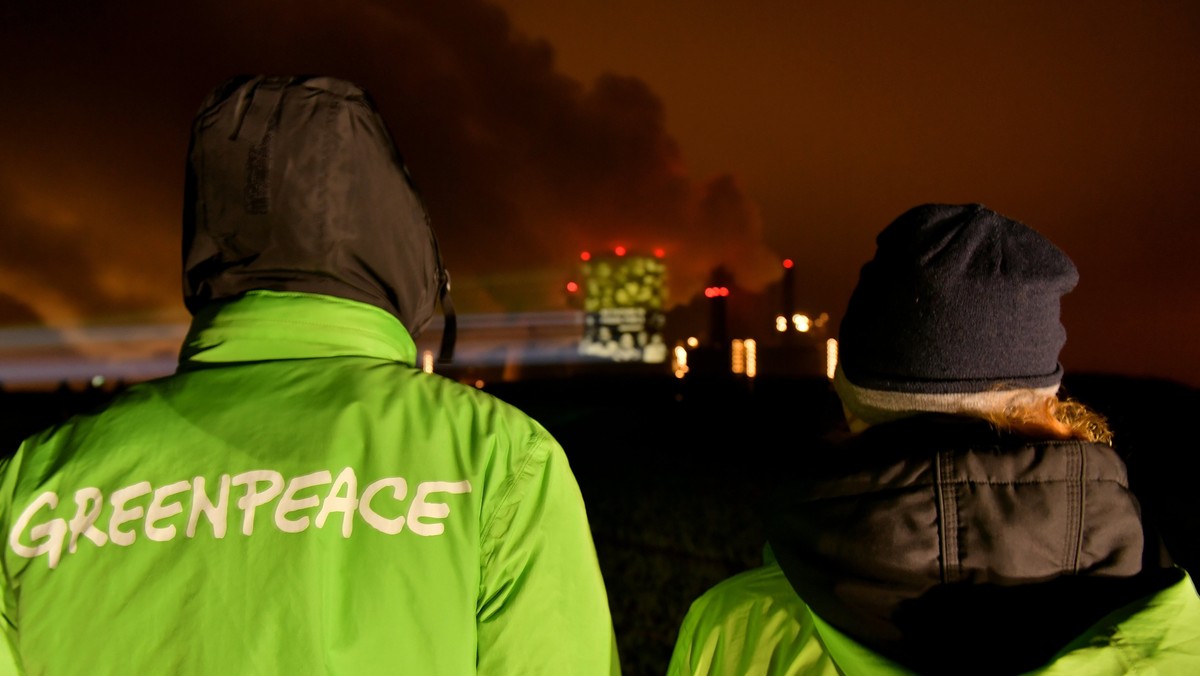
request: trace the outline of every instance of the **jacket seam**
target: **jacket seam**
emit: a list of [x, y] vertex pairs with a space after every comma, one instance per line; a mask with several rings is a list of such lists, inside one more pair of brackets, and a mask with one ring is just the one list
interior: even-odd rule
[[953, 456], [948, 452], [941, 452], [936, 457], [936, 475], [935, 488], [941, 513], [939, 524], [941, 535], [940, 547], [943, 561], [942, 580], [947, 583], [955, 582], [959, 579], [958, 542], [957, 538], [958, 522], [956, 492], [948, 489], [963, 483], [943, 480], [953, 472]]
[[[540, 432], [535, 431], [530, 434], [526, 447], [528, 452], [519, 469], [516, 471], [484, 527], [482, 531], [484, 540], [480, 546], [486, 549], [488, 543], [494, 539], [491, 534], [498, 518], [510, 501], [519, 484], [523, 484], [527, 479], [530, 467], [536, 454], [535, 450], [541, 436]], [[487, 552], [487, 558], [483, 562], [483, 567], [489, 566], [495, 553], [494, 550]]]
[[1079, 563], [1082, 545], [1083, 520], [1086, 507], [1086, 456], [1076, 444], [1070, 453], [1068, 470], [1074, 470], [1075, 477], [1068, 484], [1068, 504], [1071, 511], [1068, 515], [1064, 568], [1077, 574], [1079, 570]]
[[[1050, 484], [1073, 483], [1079, 482], [1079, 478], [1065, 478], [1061, 479], [1012, 481], [958, 479], [940, 481], [936, 480], [927, 482], [890, 487], [885, 487], [874, 490], [857, 492], [822, 495], [812, 498], [798, 501], [798, 504], [806, 504], [828, 500], [855, 498], [889, 492], [896, 492], [920, 490], [942, 486], [979, 485], [988, 486], [1032, 486]], [[1115, 484], [1123, 488], [1129, 489], [1126, 481], [1112, 479], [1083, 479], [1084, 484]]]
[[1088, 479], [1082, 475], [1078, 477], [1070, 477], [1059, 479], [1035, 480], [1014, 481], [990, 480], [957, 479], [945, 482], [953, 484], [1010, 485], [1029, 485], [1063, 483], [1114, 483], [1123, 487], [1128, 485], [1126, 482], [1115, 479]]

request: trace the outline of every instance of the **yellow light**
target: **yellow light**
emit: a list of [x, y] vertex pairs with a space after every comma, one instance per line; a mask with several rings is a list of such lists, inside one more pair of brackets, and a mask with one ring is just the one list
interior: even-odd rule
[[829, 379], [833, 380], [838, 360], [838, 344], [837, 340], [833, 338], [829, 338], [826, 342], [826, 374]]
[[806, 315], [797, 313], [792, 316], [793, 323], [797, 331], [802, 332], [808, 332], [811, 328], [812, 324], [810, 318]]
[[738, 339], [733, 339], [731, 346], [731, 369], [734, 374], [741, 374], [745, 372], [745, 366], [746, 360], [744, 340]]
[[687, 366], [687, 350], [681, 345], [677, 345], [674, 349], [673, 355], [676, 368]]
[[687, 342], [688, 347], [694, 348], [698, 347], [699, 343], [698, 339], [694, 336], [688, 338], [686, 342]]
[[777, 331], [782, 333], [787, 331], [788, 323], [787, 319], [784, 315], [780, 315], [776, 317], [775, 323], [775, 327]]
[[672, 355], [672, 366], [673, 372], [676, 378], [682, 379], [689, 370], [687, 363], [687, 349], [682, 345], [676, 345], [673, 350]]
[[426, 373], [432, 373], [434, 369], [433, 351], [429, 350], [425, 350], [422, 355], [422, 370]]
[[756, 377], [757, 371], [756, 342], [754, 339], [747, 339], [744, 341], [745, 353], [745, 362], [746, 366], [745, 371], [748, 378], [752, 378]]

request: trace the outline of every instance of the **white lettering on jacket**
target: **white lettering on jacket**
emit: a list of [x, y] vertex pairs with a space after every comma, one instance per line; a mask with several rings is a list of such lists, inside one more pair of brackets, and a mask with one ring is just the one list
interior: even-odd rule
[[[9, 546], [16, 555], [30, 559], [45, 555], [50, 569], [57, 568], [64, 554], [75, 554], [81, 547], [104, 548], [109, 542], [124, 547], [135, 545], [140, 530], [150, 542], [163, 543], [174, 540], [181, 529], [188, 540], [204, 533], [199, 525], [202, 518], [211, 525], [211, 538], [222, 539], [227, 535], [232, 487], [242, 489], [234, 504], [241, 513], [241, 534], [252, 537], [256, 525], [269, 525], [284, 533], [301, 533], [314, 526], [321, 530], [331, 519], [345, 539], [353, 535], [356, 516], [371, 529], [393, 537], [406, 529], [422, 538], [444, 535], [451, 512], [450, 496], [472, 492], [470, 481], [430, 481], [417, 483], [411, 503], [405, 507], [409, 482], [403, 477], [384, 477], [369, 483], [360, 495], [355, 470], [346, 466], [335, 477], [331, 471], [323, 470], [287, 478], [277, 471], [264, 469], [221, 475], [210, 483], [204, 475], [156, 486], [145, 480], [112, 490], [107, 497], [101, 487], [82, 487], [73, 492], [73, 504], [63, 503], [71, 518], [57, 514], [60, 502], [57, 491], [40, 492], [18, 516], [10, 531]], [[259, 516], [259, 508], [274, 503], [274, 510], [267, 522]]]

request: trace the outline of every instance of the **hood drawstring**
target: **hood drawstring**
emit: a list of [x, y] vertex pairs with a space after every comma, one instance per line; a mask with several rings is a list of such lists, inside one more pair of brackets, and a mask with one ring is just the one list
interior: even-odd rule
[[441, 271], [441, 281], [439, 289], [439, 300], [441, 304], [444, 318], [442, 338], [439, 353], [438, 364], [452, 364], [456, 340], [457, 324], [456, 314], [450, 292], [450, 274], [444, 267]]

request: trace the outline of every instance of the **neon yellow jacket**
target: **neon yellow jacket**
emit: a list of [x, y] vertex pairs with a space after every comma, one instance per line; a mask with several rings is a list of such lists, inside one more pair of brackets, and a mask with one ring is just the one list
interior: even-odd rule
[[174, 376], [132, 387], [101, 413], [82, 416], [27, 440], [0, 472], [0, 518], [4, 531], [4, 673], [244, 674], [610, 674], [618, 671], [609, 611], [581, 497], [561, 448], [542, 427], [517, 410], [481, 392], [414, 368], [415, 346], [398, 319], [365, 303], [312, 294], [254, 291], [233, 302], [211, 304], [197, 314]]
[[[779, 566], [774, 561], [719, 583], [694, 602], [684, 620], [670, 664], [668, 676], [709, 674], [735, 676], [809, 676], [908, 675], [916, 673], [869, 649], [824, 622], [796, 595]], [[1030, 673], [1048, 676], [1115, 676], [1134, 673], [1180, 675], [1200, 673], [1200, 599], [1190, 578], [1182, 573], [1179, 581], [1167, 589], [1115, 611], [1063, 649], [1050, 663]], [[964, 663], [962, 673], [972, 673], [971, 665]], [[982, 663], [988, 655], [977, 656]]]

